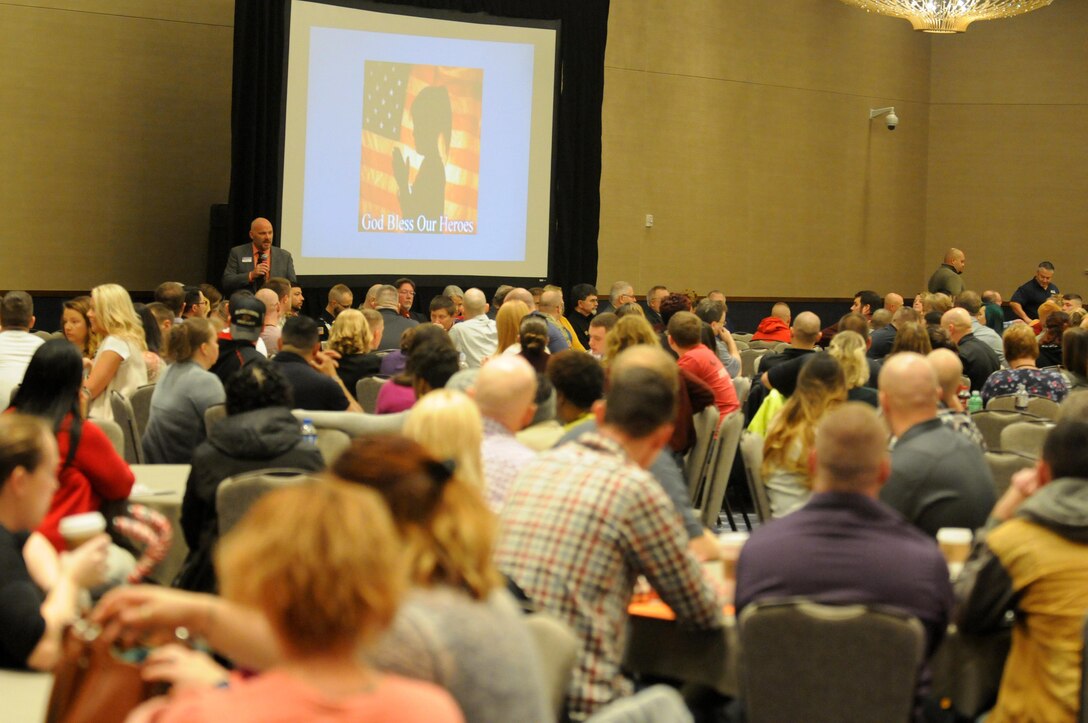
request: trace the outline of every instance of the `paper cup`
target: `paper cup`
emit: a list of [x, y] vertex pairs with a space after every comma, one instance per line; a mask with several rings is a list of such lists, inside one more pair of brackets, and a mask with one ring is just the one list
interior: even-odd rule
[[61, 518], [59, 525], [59, 531], [69, 548], [73, 550], [105, 531], [107, 525], [105, 517], [98, 511]]
[[747, 532], [736, 531], [738, 532], [724, 532], [717, 537], [723, 560], [725, 578], [730, 581], [735, 581], [736, 577], [736, 565], [741, 549], [748, 539], [749, 535]]
[[966, 528], [941, 528], [937, 534], [937, 541], [944, 556], [949, 565], [962, 565], [968, 558], [973, 538], [973, 530]]

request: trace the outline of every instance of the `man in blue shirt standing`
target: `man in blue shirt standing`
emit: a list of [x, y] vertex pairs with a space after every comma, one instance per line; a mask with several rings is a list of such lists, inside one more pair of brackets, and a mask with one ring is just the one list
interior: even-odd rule
[[1051, 282], [1055, 271], [1053, 263], [1044, 260], [1038, 265], [1035, 276], [1016, 290], [1010, 300], [1010, 307], [1015, 315], [1026, 323], [1031, 324], [1038, 318], [1038, 307], [1052, 296], [1059, 293], [1058, 287]]

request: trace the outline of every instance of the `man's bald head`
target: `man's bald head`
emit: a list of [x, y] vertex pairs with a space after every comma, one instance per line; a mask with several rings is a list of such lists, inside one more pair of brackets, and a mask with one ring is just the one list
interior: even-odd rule
[[488, 308], [485, 294], [479, 288], [470, 288], [464, 294], [463, 301], [464, 315], [467, 320], [486, 313]]
[[271, 246], [273, 237], [273, 228], [271, 223], [265, 218], [259, 217], [252, 220], [249, 232], [249, 236], [253, 244], [262, 251], [267, 252]]
[[898, 436], [915, 424], [935, 417], [940, 393], [936, 372], [924, 356], [911, 352], [902, 352], [888, 357], [881, 370], [879, 377], [880, 398], [882, 407], [894, 434]]
[[936, 374], [939, 385], [942, 391], [942, 397], [946, 399], [957, 394], [963, 374], [963, 365], [957, 354], [948, 349], [941, 348], [930, 352], [926, 357]]
[[610, 366], [610, 374], [615, 375], [631, 368], [641, 368], [653, 371], [670, 382], [674, 390], [678, 390], [678, 368], [675, 360], [660, 347], [646, 344], [639, 344], [627, 348], [613, 359]]
[[603, 423], [635, 439], [647, 439], [667, 428], [668, 435], [662, 436], [659, 443], [667, 441], [675, 418], [678, 383], [678, 366], [662, 349], [645, 345], [636, 345], [621, 352], [611, 364]]
[[255, 293], [255, 297], [264, 303], [266, 311], [265, 316], [265, 324], [274, 323], [278, 320], [279, 314], [278, 303], [279, 305], [279, 298], [274, 290], [270, 288], [262, 288]]
[[941, 325], [949, 334], [953, 341], [958, 343], [963, 336], [970, 332], [972, 327], [971, 316], [967, 310], [962, 308], [957, 307], [944, 312], [941, 318]]
[[848, 402], [827, 413], [816, 429], [812, 461], [815, 492], [844, 492], [868, 494], [875, 497], [889, 470], [886, 433], [876, 413], [870, 405], [858, 402]]
[[898, 309], [902, 307], [904, 303], [903, 297], [899, 294], [894, 292], [890, 292], [884, 296], [884, 308], [886, 309], [894, 315]]
[[792, 340], [794, 345], [803, 348], [812, 348], [820, 338], [821, 330], [821, 322], [819, 318], [815, 313], [809, 311], [805, 311], [798, 314], [793, 321], [792, 328]]
[[531, 293], [526, 289], [522, 287], [518, 287], [509, 291], [506, 295], [503, 303], [514, 300], [518, 300], [524, 302], [528, 307], [530, 311], [536, 310], [536, 303]]
[[554, 290], [550, 290], [546, 289], [541, 295], [538, 308], [542, 313], [553, 316], [557, 314], [562, 303], [562, 297], [561, 292]]
[[791, 311], [789, 305], [783, 302], [776, 302], [772, 308], [771, 315], [774, 317], [784, 321], [788, 324], [791, 318]]
[[946, 253], [944, 263], [950, 265], [957, 273], [962, 274], [965, 267], [965, 254], [962, 250], [955, 248], [950, 248]]
[[531, 365], [521, 355], [500, 355], [486, 363], [480, 370], [474, 386], [473, 395], [482, 415], [499, 422], [515, 433], [530, 422], [535, 411], [534, 401], [537, 385], [537, 376]]

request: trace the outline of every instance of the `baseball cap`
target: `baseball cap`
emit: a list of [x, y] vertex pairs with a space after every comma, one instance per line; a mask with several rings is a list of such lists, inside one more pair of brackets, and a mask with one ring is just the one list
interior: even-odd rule
[[229, 302], [231, 335], [234, 340], [257, 341], [263, 328], [266, 309], [264, 303], [251, 294], [241, 294], [235, 293], [231, 298]]

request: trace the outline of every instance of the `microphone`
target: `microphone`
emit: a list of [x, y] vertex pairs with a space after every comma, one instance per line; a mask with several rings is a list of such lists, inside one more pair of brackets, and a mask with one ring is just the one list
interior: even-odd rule
[[[260, 256], [259, 257], [259, 264], [261, 264], [265, 263], [268, 259], [268, 253], [266, 252], [261, 252]], [[263, 276], [266, 274], [262, 273], [261, 275]]]

